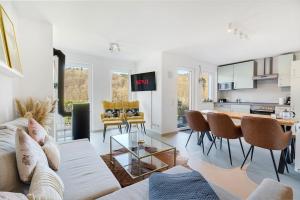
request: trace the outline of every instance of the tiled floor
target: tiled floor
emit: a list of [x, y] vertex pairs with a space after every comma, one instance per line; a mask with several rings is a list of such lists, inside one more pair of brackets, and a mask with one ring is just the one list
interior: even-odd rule
[[[231, 149], [233, 162], [233, 166], [230, 165], [227, 148], [227, 144], [224, 140], [221, 151], [218, 146], [217, 150], [213, 147], [209, 155], [210, 156], [203, 155], [201, 147], [197, 145], [196, 138], [197, 140], [197, 134], [193, 134], [186, 149], [185, 144], [189, 135], [188, 132], [179, 132], [175, 134], [170, 134], [162, 137], [158, 134], [152, 133], [148, 131], [147, 133], [152, 136], [160, 139], [174, 146], [179, 150], [181, 155], [189, 159], [189, 166], [198, 171], [210, 181], [241, 198], [244, 199], [249, 195], [264, 178], [269, 178], [276, 179], [276, 176], [273, 167], [269, 151], [257, 148], [255, 149], [252, 163], [248, 161], [242, 171], [240, 170], [240, 166], [243, 160], [243, 156], [241, 150], [238, 140], [231, 142]], [[109, 136], [119, 134], [118, 130], [109, 130], [107, 133], [107, 137], [104, 143], [102, 141], [102, 132], [96, 132], [91, 134], [91, 142], [99, 154], [104, 154], [109, 153]], [[295, 199], [300, 199], [300, 173], [295, 172], [293, 169], [293, 165], [289, 165], [290, 173], [281, 175], [280, 174], [281, 182], [290, 185], [294, 190], [294, 195]], [[207, 152], [210, 144], [207, 138], [205, 140], [205, 152]], [[245, 151], [247, 151], [250, 146], [243, 141]], [[275, 160], [278, 162], [279, 158], [279, 152], [275, 152]]]

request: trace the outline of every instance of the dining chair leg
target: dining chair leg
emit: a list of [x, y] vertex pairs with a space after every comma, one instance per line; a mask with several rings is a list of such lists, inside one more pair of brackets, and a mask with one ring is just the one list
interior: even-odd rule
[[280, 181], [277, 169], [274, 157], [273, 152], [270, 148], [270, 152], [272, 159], [273, 163], [277, 178], [278, 182], [280, 182]]
[[282, 153], [284, 158], [283, 158], [286, 169], [287, 173], [289, 173], [289, 171], [287, 163], [287, 152], [284, 150], [282, 150]]
[[185, 147], [187, 147], [189, 141], [193, 132], [193, 131], [192, 129], [188, 139], [186, 144]]
[[[199, 145], [200, 135], [199, 137], [199, 132], [197, 132], [197, 142]], [[201, 147], [201, 142], [200, 145]], [[202, 133], [201, 134], [202, 136]]]
[[145, 124], [143, 123], [142, 122], [143, 129], [145, 134], [146, 134]]
[[209, 140], [212, 141], [213, 141], [213, 138], [209, 131], [207, 131], [206, 134]]
[[204, 149], [204, 139], [205, 133], [201, 133], [200, 139], [202, 144], [202, 148], [203, 154], [205, 154]]
[[245, 154], [243, 146], [241, 139], [242, 138], [238, 138], [239, 140], [242, 151], [244, 157], [245, 159]]
[[231, 152], [229, 139], [227, 139], [227, 142], [229, 155], [231, 165], [232, 167], [232, 161]]
[[242, 169], [249, 155], [252, 150], [252, 148], [254, 148], [253, 144], [249, 149], [243, 162], [240, 168], [241, 169]]
[[106, 125], [104, 125], [103, 136], [103, 142], [105, 141], [106, 131], [106, 127], [107, 129]]
[[[217, 146], [215, 140], [214, 141], [214, 145], [217, 150]], [[215, 138], [216, 138], [216, 137], [215, 136]]]
[[222, 149], [222, 137], [220, 140], [220, 149]]
[[251, 156], [251, 163], [253, 159], [254, 150], [254, 146], [252, 147]]
[[214, 143], [215, 143], [216, 137], [213, 137], [213, 141], [212, 141], [209, 149], [207, 155], [208, 155]]

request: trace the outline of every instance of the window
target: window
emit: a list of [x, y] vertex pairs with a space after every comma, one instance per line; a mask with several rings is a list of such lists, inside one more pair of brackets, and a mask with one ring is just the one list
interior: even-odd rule
[[120, 72], [113, 72], [112, 75], [112, 100], [113, 102], [122, 101], [128, 101], [129, 99], [129, 75], [128, 73]]
[[67, 112], [71, 112], [73, 103], [84, 103], [89, 101], [88, 96], [88, 68], [84, 67], [79, 64], [77, 65], [78, 64], [74, 65], [70, 65], [66, 66], [65, 70], [64, 85], [64, 103], [65, 109]]
[[207, 101], [212, 100], [212, 75], [206, 72], [203, 72], [199, 80], [200, 86], [200, 97], [202, 101]]
[[185, 70], [179, 69], [181, 70], [177, 70], [177, 78], [176, 82], [177, 86], [177, 127], [179, 128], [183, 128], [187, 127], [187, 123], [185, 115], [185, 112], [190, 109], [191, 91], [191, 72], [187, 70]]

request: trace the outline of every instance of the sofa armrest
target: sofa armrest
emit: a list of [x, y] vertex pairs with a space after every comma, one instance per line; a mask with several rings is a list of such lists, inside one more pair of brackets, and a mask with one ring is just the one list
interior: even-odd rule
[[286, 185], [268, 178], [266, 179], [264, 179], [261, 184], [257, 187], [255, 191], [251, 193], [247, 200], [264, 200], [268, 199], [277, 200], [293, 200], [293, 192], [292, 188]]

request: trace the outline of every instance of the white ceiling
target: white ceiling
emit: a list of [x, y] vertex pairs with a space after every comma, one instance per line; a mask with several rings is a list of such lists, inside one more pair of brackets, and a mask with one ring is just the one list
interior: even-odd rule
[[[53, 24], [54, 30], [54, 47], [62, 49], [67, 49], [94, 55], [111, 56], [124, 59], [137, 60], [154, 51], [169, 51], [184, 54], [200, 60], [216, 64], [222, 64], [255, 58], [275, 55], [291, 51], [300, 50], [300, 0], [210, 0], [188, 1], [127, 1], [87, 1], [81, 2], [75, 1], [61, 2], [15, 2], [16, 8], [21, 17], [36, 18], [41, 18]], [[227, 32], [227, 26], [230, 21], [244, 30], [249, 36], [250, 40], [241, 40], [236, 36]], [[108, 50], [110, 42], [119, 42], [121, 47], [121, 53], [112, 55]]]

